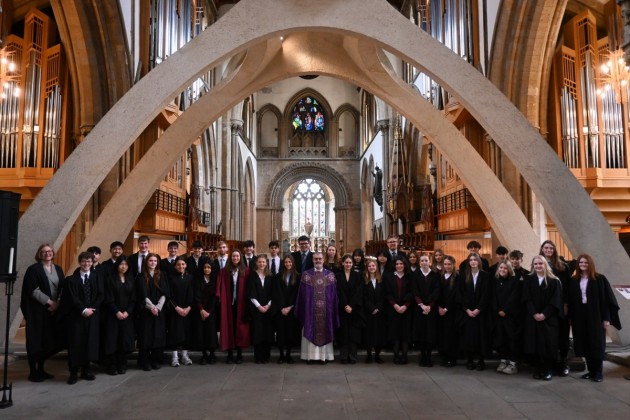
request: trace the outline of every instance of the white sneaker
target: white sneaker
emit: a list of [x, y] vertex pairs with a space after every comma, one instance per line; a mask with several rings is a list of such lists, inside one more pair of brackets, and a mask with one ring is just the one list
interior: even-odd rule
[[502, 372], [506, 374], [511, 375], [518, 373], [518, 370], [515, 364], [509, 363], [506, 367]]
[[498, 372], [503, 372], [504, 370], [507, 366], [508, 365], [506, 360], [501, 360], [499, 365], [498, 366], [496, 370]]
[[189, 366], [193, 364], [193, 363], [188, 354], [183, 354], [182, 357], [182, 364]]
[[171, 366], [174, 367], [179, 367], [180, 365], [178, 358], [174, 357], [173, 359], [172, 357]]

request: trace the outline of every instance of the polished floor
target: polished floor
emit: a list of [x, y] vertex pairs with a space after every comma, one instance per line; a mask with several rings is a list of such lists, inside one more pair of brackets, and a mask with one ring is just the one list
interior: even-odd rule
[[245, 353], [245, 363], [240, 365], [223, 364], [224, 356], [219, 353], [220, 364], [171, 367], [165, 364], [160, 370], [148, 372], [137, 370], [133, 364], [125, 375], [109, 376], [95, 367], [96, 380], [90, 382], [83, 380], [72, 386], [65, 384], [68, 377], [65, 358], [60, 356], [49, 362], [47, 368], [56, 378], [42, 383], [31, 383], [26, 380], [28, 368], [23, 356], [9, 363], [9, 381], [13, 383], [13, 406], [0, 411], [0, 419], [171, 419], [357, 419], [408, 419], [412, 418], [451, 419], [528, 418], [537, 419], [621, 419], [630, 417], [630, 381], [623, 378], [630, 369], [610, 362], [605, 362], [605, 380], [600, 384], [579, 378], [583, 372], [572, 372], [567, 378], [555, 377], [550, 381], [539, 381], [532, 379], [531, 371], [524, 367], [517, 375], [511, 376], [494, 372], [498, 362], [489, 362], [485, 372], [469, 371], [463, 366], [421, 368], [415, 362], [404, 366], [393, 364], [389, 354], [384, 365], [358, 363], [346, 366], [334, 361], [324, 366], [299, 363], [291, 365], [253, 364], [253, 354]]

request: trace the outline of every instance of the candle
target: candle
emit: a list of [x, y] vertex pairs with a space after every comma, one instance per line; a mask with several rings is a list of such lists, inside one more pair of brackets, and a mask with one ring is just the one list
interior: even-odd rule
[[13, 264], [14, 253], [14, 249], [13, 246], [10, 250], [9, 261], [8, 274], [12, 274]]
[[276, 227], [275, 232], [275, 239], [278, 240], [279, 240], [278, 230]]
[[340, 228], [340, 235], [339, 240], [342, 241], [343, 241], [343, 228]]

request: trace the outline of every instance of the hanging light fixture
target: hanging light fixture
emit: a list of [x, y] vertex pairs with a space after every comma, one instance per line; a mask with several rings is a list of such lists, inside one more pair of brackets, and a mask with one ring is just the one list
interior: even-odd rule
[[[17, 66], [14, 60], [13, 52], [8, 50], [8, 48], [3, 46], [3, 42], [2, 38], [3, 33], [2, 29], [4, 21], [2, 2], [0, 0], [0, 98], [4, 99], [10, 83], [19, 81], [19, 76], [17, 70]], [[19, 88], [16, 86], [13, 90], [13, 94], [17, 96], [19, 95]]]
[[618, 104], [623, 103], [628, 103], [628, 86], [630, 82], [630, 67], [627, 66], [624, 57], [624, 52], [622, 49], [618, 49], [610, 52], [609, 60], [600, 66], [600, 76], [599, 78], [603, 87], [597, 91], [602, 96], [606, 95], [607, 91], [613, 90], [615, 95], [615, 99]]

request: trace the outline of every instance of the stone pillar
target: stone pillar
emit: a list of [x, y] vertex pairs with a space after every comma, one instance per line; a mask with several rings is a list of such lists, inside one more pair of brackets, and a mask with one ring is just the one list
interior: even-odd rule
[[229, 220], [230, 231], [232, 234], [232, 239], [242, 239], [242, 217], [243, 195], [240, 191], [239, 174], [241, 172], [238, 149], [238, 134], [242, 129], [243, 125], [243, 121], [238, 119], [230, 119], [230, 156], [231, 160], [230, 183], [230, 187], [236, 191], [231, 191], [230, 198], [230, 211], [232, 216]]
[[617, 4], [621, 5], [621, 15], [624, 23], [623, 36], [622, 49], [624, 50], [626, 57], [630, 57], [630, 0], [617, 0]]

